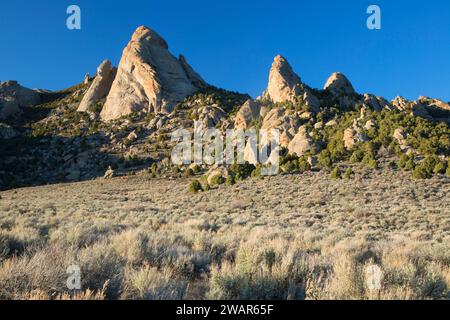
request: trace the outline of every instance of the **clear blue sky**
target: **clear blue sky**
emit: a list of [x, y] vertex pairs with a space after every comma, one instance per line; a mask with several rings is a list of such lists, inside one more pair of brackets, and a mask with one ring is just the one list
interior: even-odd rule
[[[419, 0], [344, 0], [340, 1], [322, 0], [269, 1], [265, 0], [187, 1], [137, 0], [117, 1], [95, 0], [34, 0], [0, 1], [0, 80], [14, 79], [31, 88], [61, 89], [80, 82], [87, 71], [94, 75], [97, 65], [106, 57], [117, 65], [122, 51], [137, 26], [146, 25], [154, 29], [165, 38], [174, 54], [183, 53], [194, 68], [211, 84], [228, 89], [248, 93], [255, 97], [261, 93], [267, 84], [269, 70], [273, 57], [279, 53], [285, 56], [304, 82], [314, 87], [321, 87], [332, 72], [340, 71], [346, 74], [360, 93], [369, 92], [391, 98], [400, 94], [411, 99], [426, 95], [450, 101], [450, 0]], [[69, 4], [78, 4], [82, 10], [82, 31], [69, 31], [66, 27], [66, 9]], [[382, 31], [369, 31], [366, 27], [366, 9], [371, 4], [378, 4], [382, 10]]]

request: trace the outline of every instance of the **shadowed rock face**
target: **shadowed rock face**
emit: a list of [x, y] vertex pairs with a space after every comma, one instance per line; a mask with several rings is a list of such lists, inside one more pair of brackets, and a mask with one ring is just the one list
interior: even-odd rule
[[415, 101], [411, 101], [407, 99], [400, 96], [397, 96], [392, 102], [393, 107], [400, 111], [410, 112], [414, 115], [430, 120], [437, 120], [441, 121], [450, 122], [450, 105], [438, 99], [435, 99], [422, 96]]
[[39, 93], [35, 91], [21, 86], [15, 81], [8, 81], [0, 83], [0, 119], [4, 119], [16, 114], [20, 112], [20, 107], [28, 107], [36, 105], [40, 103], [41, 99]]
[[248, 128], [249, 124], [253, 121], [257, 120], [260, 116], [261, 107], [259, 103], [257, 101], [249, 100], [244, 103], [244, 104], [240, 109], [237, 114], [235, 120], [235, 128], [244, 130]]
[[142, 26], [136, 30], [130, 42], [124, 50], [117, 74], [101, 114], [102, 120], [112, 120], [131, 113], [143, 110], [148, 112], [163, 113], [171, 112], [175, 105], [191, 94], [207, 85], [204, 81], [189, 65], [183, 55], [178, 60], [168, 50], [168, 46], [165, 40], [152, 30]]
[[0, 123], [0, 140], [5, 139], [9, 139], [17, 136], [18, 134], [13, 128], [6, 124], [2, 123]]
[[284, 57], [278, 54], [275, 58], [270, 71], [269, 77], [269, 81], [267, 89], [264, 93], [263, 97], [272, 101], [276, 103], [279, 102], [291, 101], [295, 100], [295, 97], [301, 95], [303, 86], [299, 76], [295, 74], [290, 65]]
[[104, 60], [97, 70], [97, 75], [89, 89], [85, 95], [78, 109], [81, 112], [85, 112], [89, 110], [89, 108], [100, 100], [106, 97], [109, 93], [117, 72], [117, 68], [111, 67], [110, 61]]

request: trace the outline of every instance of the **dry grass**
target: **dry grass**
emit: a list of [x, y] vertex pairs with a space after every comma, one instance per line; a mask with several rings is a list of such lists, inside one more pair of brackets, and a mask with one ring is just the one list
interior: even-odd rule
[[[0, 299], [304, 299], [450, 299], [450, 180], [442, 176], [423, 181], [412, 181], [407, 174], [387, 170], [369, 171], [355, 168], [356, 176], [353, 180], [330, 180], [327, 172], [249, 180], [230, 187], [223, 186], [205, 193], [191, 194], [186, 191], [190, 180], [157, 180], [142, 176], [13, 190], [0, 193]], [[72, 292], [66, 288], [67, 268], [75, 264], [81, 267], [82, 275], [82, 291]], [[383, 271], [380, 290], [369, 290], [366, 283], [366, 266], [377, 263]]]

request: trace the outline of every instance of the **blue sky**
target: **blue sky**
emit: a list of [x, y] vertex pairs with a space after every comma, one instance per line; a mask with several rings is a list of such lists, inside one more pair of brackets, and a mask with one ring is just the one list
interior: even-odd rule
[[[285, 56], [304, 82], [314, 87], [322, 87], [328, 76], [336, 70], [345, 73], [359, 92], [370, 92], [390, 99], [400, 94], [412, 100], [423, 94], [450, 101], [450, 0], [433, 0], [427, 1], [407, 0], [342, 0], [290, 1], [248, 0], [206, 1], [202, 0], [178, 1], [129, 0], [125, 1], [87, 0], [48, 0], [32, 1], [16, 0], [0, 2], [0, 80], [14, 79], [31, 88], [61, 89], [81, 82], [86, 72], [94, 74], [97, 66], [106, 57], [117, 65], [122, 51], [137, 26], [146, 25], [154, 29], [166, 39], [172, 52], [177, 55], [183, 53], [194, 68], [211, 84], [228, 89], [248, 93], [255, 97], [261, 94], [267, 84], [269, 69], [274, 56], [280, 53]], [[66, 27], [66, 8], [72, 4], [80, 5], [82, 12], [82, 31], [69, 31]], [[372, 4], [380, 5], [382, 12], [382, 28], [379, 32], [366, 29], [366, 8]]]

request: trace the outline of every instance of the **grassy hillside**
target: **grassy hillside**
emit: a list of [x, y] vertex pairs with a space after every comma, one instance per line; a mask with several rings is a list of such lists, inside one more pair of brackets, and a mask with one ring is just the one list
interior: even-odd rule
[[[426, 180], [413, 180], [410, 175], [401, 171], [375, 171], [354, 165], [354, 180], [332, 180], [326, 172], [280, 176], [262, 179], [254, 178], [205, 193], [191, 194], [186, 192], [189, 179], [173, 180], [153, 178], [149, 175], [0, 192], [0, 299], [44, 298], [155, 299], [403, 299], [450, 299], [450, 230], [449, 179], [441, 176]], [[83, 293], [75, 295], [65, 287], [68, 265], [78, 265], [82, 271]], [[371, 291], [367, 286], [366, 266], [378, 264], [384, 271], [380, 290]]]

